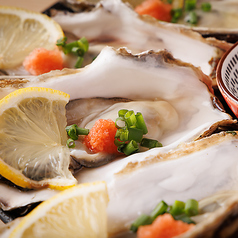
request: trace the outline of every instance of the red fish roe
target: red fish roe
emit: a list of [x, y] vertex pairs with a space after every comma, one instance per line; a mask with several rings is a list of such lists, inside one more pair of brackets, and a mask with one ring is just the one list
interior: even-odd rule
[[158, 216], [152, 224], [150, 225], [141, 226], [138, 228], [137, 235], [138, 238], [171, 238], [181, 234], [187, 231], [193, 227], [194, 227], [194, 224], [188, 224], [182, 221], [174, 219], [171, 214], [165, 213], [165, 214]]
[[94, 125], [90, 130], [89, 135], [85, 136], [84, 143], [91, 152], [95, 153], [100, 152], [104, 152], [112, 154], [114, 153], [118, 153], [116, 145], [114, 144], [114, 140], [117, 129], [115, 126], [115, 124], [112, 120], [108, 119], [109, 120], [104, 119], [100, 119], [96, 121]]
[[63, 69], [63, 58], [60, 51], [57, 49], [53, 50], [49, 50], [42, 48], [36, 48], [26, 57], [23, 63], [23, 65], [27, 71], [31, 73], [33, 75], [38, 75], [49, 72], [49, 71], [54, 70], [59, 70]]

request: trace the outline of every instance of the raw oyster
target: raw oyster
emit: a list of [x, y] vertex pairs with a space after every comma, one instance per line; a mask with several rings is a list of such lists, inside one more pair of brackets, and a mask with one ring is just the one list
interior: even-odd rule
[[154, 149], [119, 160], [102, 167], [95, 169], [85, 169], [78, 174], [77, 178], [79, 182], [84, 182], [100, 180], [104, 180], [107, 182], [110, 201], [108, 207], [108, 228], [110, 234], [120, 233], [128, 229], [131, 223], [142, 213], [149, 214], [159, 201], [163, 200], [172, 205], [174, 199], [185, 201], [190, 198], [201, 199], [220, 191], [237, 189], [238, 164], [235, 155], [238, 144], [238, 137], [237, 133], [232, 133], [223, 132], [189, 143], [182, 144], [176, 149], [169, 150], [169, 146], [159, 149]]
[[[165, 146], [173, 143], [175, 148], [181, 141], [196, 137], [204, 130], [208, 128], [215, 122], [230, 118], [229, 115], [220, 111], [214, 107], [215, 99], [210, 78], [204, 74], [196, 67], [173, 58], [171, 54], [166, 51], [152, 52], [154, 51], [145, 52], [134, 56], [123, 47], [117, 51], [107, 46], [94, 61], [94, 62], [83, 69], [79, 70], [65, 70], [57, 72], [53, 72], [34, 78], [22, 86], [27, 87], [33, 86], [46, 87], [60, 90], [70, 94], [71, 101], [67, 106], [67, 113], [68, 123], [75, 123], [81, 127], [88, 126], [90, 130], [93, 123], [89, 126], [88, 122], [105, 117], [108, 119], [117, 117], [118, 110], [125, 107], [129, 108], [131, 103], [131, 110], [135, 110], [145, 112], [143, 116], [147, 122], [147, 127], [151, 128], [149, 135], [158, 140]], [[90, 166], [95, 166], [111, 159], [100, 153], [95, 154], [91, 154], [86, 151], [84, 145], [78, 142], [75, 149], [71, 149], [71, 154], [76, 160], [85, 165]], [[115, 97], [134, 101], [123, 104], [117, 103], [111, 106], [104, 104], [93, 98], [115, 98]], [[5, 87], [0, 92], [0, 96], [7, 93], [14, 88], [10, 87]], [[155, 118], [160, 118], [154, 123], [150, 117], [150, 113]], [[106, 115], [106, 111], [111, 111], [112, 116]], [[73, 102], [74, 99], [85, 99]], [[78, 106], [84, 105], [82, 110]], [[155, 131], [157, 135], [151, 135]], [[91, 106], [95, 103], [94, 107]]]
[[91, 44], [91, 51], [93, 46], [108, 45], [116, 47], [120, 47], [124, 46], [129, 48], [134, 53], [138, 53], [147, 50], [153, 50], [166, 49], [172, 53], [174, 57], [193, 64], [193, 65], [201, 67], [202, 71], [208, 75], [212, 73], [214, 69], [214, 65], [211, 66], [210, 62], [216, 62], [221, 56], [231, 45], [225, 42], [218, 41], [214, 39], [203, 39], [200, 34], [191, 31], [187, 29], [180, 28], [173, 25], [169, 25], [161, 23], [150, 17], [139, 16], [133, 9], [119, 0], [103, 0], [93, 10], [79, 13], [71, 13], [59, 12], [52, 18], [59, 23], [66, 34], [74, 35], [77, 39], [84, 36], [88, 39]]

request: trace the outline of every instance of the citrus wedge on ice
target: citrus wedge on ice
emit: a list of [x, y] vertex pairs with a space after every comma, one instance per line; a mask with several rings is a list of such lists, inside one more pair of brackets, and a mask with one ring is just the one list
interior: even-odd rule
[[106, 211], [108, 199], [106, 184], [107, 183], [99, 181], [100, 182], [81, 184], [59, 193], [48, 200], [42, 203], [31, 212], [23, 218], [10, 234], [9, 238], [40, 238], [44, 237], [57, 238], [73, 237], [82, 238], [107, 238], [107, 215]]
[[31, 52], [36, 48], [44, 47], [49, 50], [54, 49], [56, 43], [58, 39], [64, 36], [63, 32], [59, 24], [49, 17], [43, 14], [22, 9], [13, 7], [8, 7], [0, 6], [0, 69], [4, 69], [13, 68], [21, 64], [27, 55]]
[[68, 147], [66, 146], [67, 136], [65, 129], [66, 123], [65, 106], [69, 100], [69, 95], [63, 92], [46, 88], [32, 87], [17, 90], [0, 100], [0, 174], [4, 177], [20, 187], [29, 188], [38, 188], [49, 187], [59, 189], [76, 184], [76, 180], [68, 169], [70, 161], [70, 156]]

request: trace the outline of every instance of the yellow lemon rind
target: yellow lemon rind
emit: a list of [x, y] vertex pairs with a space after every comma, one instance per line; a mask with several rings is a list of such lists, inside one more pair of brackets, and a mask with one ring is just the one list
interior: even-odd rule
[[28, 228], [35, 222], [45, 215], [50, 209], [51, 208], [60, 203], [68, 199], [78, 196], [84, 196], [89, 193], [92, 192], [102, 191], [105, 192], [106, 196], [107, 204], [109, 200], [107, 186], [105, 181], [95, 181], [97, 182], [86, 183], [80, 184], [78, 185], [63, 191], [55, 195], [49, 199], [45, 201], [40, 204], [33, 210], [27, 215], [23, 217], [19, 224], [14, 229], [11, 233], [9, 237], [10, 238], [18, 238], [22, 237], [23, 232]]

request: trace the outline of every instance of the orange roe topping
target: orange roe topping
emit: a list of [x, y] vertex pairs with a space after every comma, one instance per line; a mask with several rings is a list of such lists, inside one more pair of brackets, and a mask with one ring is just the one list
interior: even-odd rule
[[171, 214], [165, 213], [165, 214], [158, 216], [155, 220], [151, 225], [140, 226], [138, 229], [137, 234], [137, 238], [171, 238], [181, 234], [187, 231], [193, 227], [194, 227], [194, 224], [188, 224], [180, 220], [175, 220], [172, 216]]
[[57, 49], [53, 50], [49, 50], [42, 48], [36, 48], [26, 57], [23, 63], [23, 65], [27, 71], [31, 73], [33, 75], [38, 75], [49, 72], [49, 71], [54, 70], [59, 70], [63, 69], [63, 58], [61, 52]]
[[89, 135], [85, 136], [84, 143], [91, 152], [95, 153], [100, 152], [104, 152], [112, 154], [114, 153], [118, 153], [116, 145], [114, 144], [114, 140], [117, 129], [114, 122], [112, 120], [108, 119], [109, 120], [104, 119], [100, 119], [96, 121], [94, 125], [90, 130]]

